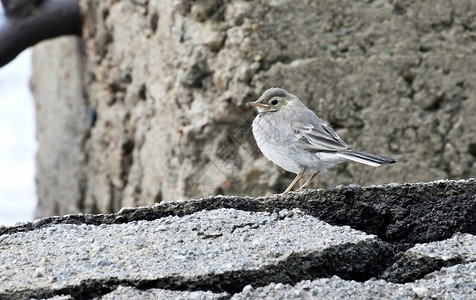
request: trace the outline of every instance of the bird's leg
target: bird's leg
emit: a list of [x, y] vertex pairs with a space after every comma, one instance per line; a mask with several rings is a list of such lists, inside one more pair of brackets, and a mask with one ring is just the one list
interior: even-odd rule
[[317, 176], [318, 172], [315, 172], [301, 187], [298, 191], [301, 191], [305, 189], [313, 179]]
[[283, 193], [283, 195], [286, 195], [293, 187], [296, 183], [303, 175], [305, 171], [305, 169], [303, 169], [295, 178], [288, 187]]

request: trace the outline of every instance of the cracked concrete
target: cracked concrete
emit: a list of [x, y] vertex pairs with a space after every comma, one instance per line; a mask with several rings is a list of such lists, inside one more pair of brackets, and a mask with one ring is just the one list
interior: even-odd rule
[[470, 264], [459, 265], [447, 268], [443, 268], [439, 271], [433, 272], [424, 278], [411, 283], [403, 284], [396, 284], [387, 282], [383, 280], [370, 280], [365, 282], [347, 281], [336, 276], [327, 279], [309, 280], [300, 282], [293, 286], [274, 283], [266, 287], [254, 288], [250, 286], [245, 287], [241, 293], [233, 295], [232, 299], [236, 300], [243, 299], [327, 299], [335, 300], [346, 299], [355, 299], [359, 300], [370, 299], [474, 299], [476, 288], [476, 283], [474, 279], [476, 275], [476, 263], [468, 263]]
[[[3, 295], [12, 295], [16, 297], [43, 297], [68, 292], [74, 294], [79, 292], [77, 288], [86, 282], [91, 290], [96, 290], [98, 286], [113, 286], [125, 282], [137, 286], [152, 285], [170, 289], [210, 290], [217, 292], [239, 292], [250, 280], [261, 286], [275, 281], [290, 283], [311, 277], [324, 277], [336, 274], [344, 278], [364, 280], [382, 273], [384, 266], [379, 262], [388, 260], [392, 252], [390, 246], [373, 236], [345, 227], [332, 226], [295, 210], [286, 213], [285, 218], [279, 218], [278, 214], [245, 212], [232, 209], [219, 209], [198, 212], [182, 217], [171, 216], [151, 221], [141, 221], [124, 224], [104, 225], [57, 225], [24, 233], [2, 236], [0, 254]], [[36, 248], [35, 255], [31, 255], [31, 248]]]
[[48, 298], [59, 299], [122, 299], [128, 298], [150, 299], [167, 296], [185, 299], [257, 299], [298, 299], [304, 297], [375, 299], [397, 299], [401, 297], [412, 297], [445, 299], [449, 294], [466, 300], [475, 290], [475, 242], [476, 228], [473, 218], [476, 207], [476, 180], [444, 181], [400, 185], [396, 184], [370, 187], [344, 186], [329, 190], [310, 190], [285, 196], [273, 195], [263, 198], [218, 196], [194, 200], [163, 202], [151, 207], [125, 208], [115, 215], [74, 215], [41, 219], [34, 222], [0, 229], [0, 298], [13, 299]]
[[434, 242], [423, 244], [418, 244], [406, 251], [397, 255], [397, 261], [382, 274], [382, 278], [389, 281], [401, 283], [413, 281], [443, 267], [447, 267], [459, 264], [467, 264], [476, 261], [476, 236], [468, 234], [462, 234], [458, 233], [448, 240]]
[[377, 186], [360, 187], [355, 185], [338, 187], [330, 190], [307, 190], [302, 193], [290, 193], [285, 199], [280, 195], [272, 195], [258, 198], [230, 196], [212, 196], [198, 200], [165, 202], [144, 208], [124, 208], [117, 214], [94, 215], [84, 214], [45, 218], [11, 228], [0, 227], [0, 234], [8, 234], [42, 228], [54, 224], [88, 224], [92, 225], [109, 224], [119, 224], [133, 221], [152, 220], [168, 216], [182, 216], [203, 210], [209, 210], [221, 208], [232, 208], [240, 210], [262, 212], [292, 208], [297, 208], [310, 215], [334, 225], [348, 225], [368, 233], [377, 235], [385, 241], [389, 241], [400, 250], [406, 250], [416, 244], [449, 238], [457, 232], [475, 233], [476, 219], [472, 217], [476, 214], [476, 181], [472, 179], [458, 181], [440, 181], [416, 184], [396, 184]]

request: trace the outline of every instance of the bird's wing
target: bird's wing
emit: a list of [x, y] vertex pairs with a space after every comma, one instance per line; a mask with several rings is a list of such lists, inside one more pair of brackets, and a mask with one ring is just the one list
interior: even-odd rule
[[322, 122], [313, 122], [309, 123], [300, 125], [296, 132], [301, 136], [300, 139], [301, 144], [304, 149], [315, 152], [336, 152], [348, 149], [350, 148], [338, 135], [330, 126]]

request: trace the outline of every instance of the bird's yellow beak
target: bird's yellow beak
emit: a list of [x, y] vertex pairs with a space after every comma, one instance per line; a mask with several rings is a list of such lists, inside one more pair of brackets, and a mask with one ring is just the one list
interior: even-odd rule
[[246, 103], [248, 106], [261, 107], [269, 107], [267, 106], [269, 105], [265, 104], [255, 101]]

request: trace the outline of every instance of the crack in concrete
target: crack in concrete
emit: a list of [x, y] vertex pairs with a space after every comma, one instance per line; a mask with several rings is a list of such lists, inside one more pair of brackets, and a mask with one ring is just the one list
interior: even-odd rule
[[[280, 195], [272, 195], [258, 198], [230, 196], [217, 196], [180, 202], [165, 202], [151, 207], [125, 208], [116, 214], [103, 214], [98, 215], [84, 214], [45, 218], [13, 227], [0, 227], [0, 236], [33, 230], [59, 224], [86, 224], [90, 225], [119, 224], [142, 220], [153, 220], [169, 216], [184, 216], [203, 210], [212, 210], [222, 208], [231, 208], [244, 211], [265, 212], [297, 208], [304, 213], [318, 218], [333, 225], [348, 225], [356, 229], [372, 234], [378, 235], [381, 239], [394, 245], [397, 251], [405, 250], [416, 244], [449, 238], [456, 232], [476, 234], [476, 220], [468, 220], [462, 217], [476, 213], [476, 180], [471, 179], [464, 182], [452, 181], [445, 181], [422, 184], [386, 185], [375, 187], [346, 186], [327, 190], [310, 190], [300, 193], [291, 193], [284, 197]], [[432, 227], [440, 229], [432, 233]], [[439, 207], [440, 211], [434, 211], [434, 207]]]
[[444, 267], [450, 267], [455, 265], [464, 263], [463, 259], [459, 257], [446, 260], [438, 258], [426, 257], [422, 257], [413, 260], [409, 259], [404, 259], [404, 261], [397, 264], [391, 266], [382, 274], [381, 279], [391, 282], [398, 283], [402, 283], [413, 282], [424, 277], [426, 275], [435, 271], [440, 271]]
[[[231, 295], [242, 291], [245, 286], [249, 284], [255, 287], [265, 286], [273, 282], [277, 282], [293, 284], [303, 280], [311, 280], [324, 277], [329, 278], [336, 275], [346, 280], [364, 281], [377, 276], [383, 272], [387, 266], [391, 264], [393, 253], [390, 246], [383, 242], [365, 240], [354, 244], [350, 243], [341, 245], [321, 251], [310, 252], [306, 254], [298, 253], [291, 253], [285, 260], [257, 269], [245, 269], [234, 271], [226, 271], [222, 273], [202, 275], [190, 278], [175, 276], [153, 279], [122, 280], [117, 278], [110, 278], [106, 280], [96, 279], [81, 282], [77, 285], [73, 285], [57, 289], [46, 289], [18, 291], [12, 294], [0, 293], [0, 299], [16, 299], [45, 298], [68, 294], [75, 299], [89, 299], [102, 296], [114, 290], [120, 285], [130, 286], [143, 290], [156, 288], [179, 291], [211, 291], [217, 293], [225, 292]], [[329, 261], [333, 261], [335, 263], [330, 266]]]
[[[476, 221], [470, 218], [476, 211], [476, 179], [464, 181], [442, 181], [423, 184], [411, 184], [368, 187], [347, 186], [328, 190], [309, 190], [302, 193], [291, 193], [285, 197], [281, 195], [272, 195], [260, 198], [226, 196], [217, 196], [196, 200], [167, 202], [150, 207], [126, 208], [116, 214], [98, 215], [83, 214], [46, 218], [14, 227], [0, 227], [0, 236], [35, 230], [58, 224], [85, 224], [96, 225], [119, 224], [142, 220], [154, 220], [169, 216], [184, 216], [204, 210], [213, 210], [221, 208], [232, 208], [237, 210], [258, 212], [281, 211], [270, 215], [270, 219], [259, 223], [241, 224], [230, 229], [232, 233], [238, 229], [247, 226], [263, 226], [270, 220], [279, 221], [289, 216], [287, 209], [298, 208], [305, 214], [318, 218], [334, 225], [345, 225], [380, 236], [374, 240], [371, 252], [362, 243], [341, 245], [329, 250], [307, 253], [292, 253], [282, 261], [256, 270], [240, 269], [217, 274], [209, 274], [188, 278], [170, 276], [165, 278], [128, 280], [114, 278], [105, 280], [95, 279], [75, 285], [52, 290], [43, 289], [18, 291], [11, 295], [0, 294], [0, 298], [21, 299], [34, 297], [39, 298], [67, 294], [76, 299], [84, 299], [104, 295], [112, 291], [120, 285], [132, 286], [141, 289], [157, 288], [182, 291], [206, 291], [234, 293], [241, 291], [245, 285], [262, 286], [275, 282], [294, 284], [301, 280], [337, 276], [349, 280], [362, 281], [382, 275], [382, 279], [397, 283], [414, 281], [442, 268], [462, 263], [458, 258], [446, 260], [425, 257], [401, 261], [393, 266], [405, 250], [416, 244], [447, 239], [456, 232], [476, 233]], [[204, 233], [203, 238], [218, 238], [221, 233], [208, 234]], [[334, 257], [332, 266], [325, 264], [329, 257]]]

